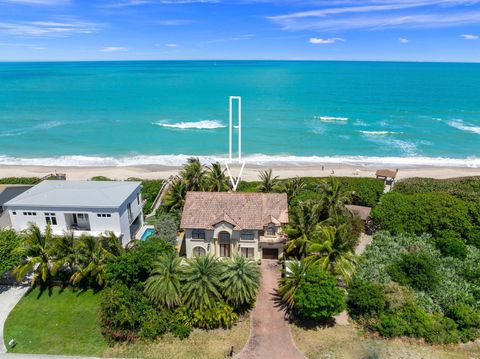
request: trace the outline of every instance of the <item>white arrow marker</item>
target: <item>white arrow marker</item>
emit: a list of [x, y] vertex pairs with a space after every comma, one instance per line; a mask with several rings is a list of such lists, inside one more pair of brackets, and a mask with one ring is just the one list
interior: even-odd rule
[[[242, 137], [242, 104], [240, 96], [230, 96], [229, 101], [229, 158], [226, 164], [226, 169], [232, 185], [233, 191], [236, 191], [239, 183], [246, 163], [242, 159], [242, 149], [241, 145]], [[233, 128], [234, 130], [233, 121], [233, 102], [236, 100], [238, 104], [238, 158], [235, 162], [233, 159]], [[229, 165], [234, 164], [232, 163], [237, 163], [241, 165], [239, 175], [236, 177], [233, 176]]]

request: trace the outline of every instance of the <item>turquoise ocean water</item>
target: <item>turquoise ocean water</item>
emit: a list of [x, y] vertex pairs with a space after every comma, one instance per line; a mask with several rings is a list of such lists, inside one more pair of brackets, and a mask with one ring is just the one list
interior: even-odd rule
[[452, 165], [480, 167], [480, 64], [346, 62], [217, 61], [171, 61], [159, 62], [0, 63], [0, 164], [112, 165], [145, 164], [180, 164], [188, 154], [215, 158], [225, 156], [228, 150], [228, 95], [238, 95], [243, 97], [243, 150], [246, 160], [254, 163], [277, 162], [365, 162], [419, 165], [423, 164]]

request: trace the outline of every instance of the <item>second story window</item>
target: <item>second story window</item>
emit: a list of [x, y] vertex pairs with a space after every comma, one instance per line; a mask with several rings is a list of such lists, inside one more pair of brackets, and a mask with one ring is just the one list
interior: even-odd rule
[[266, 235], [269, 236], [275, 236], [277, 231], [276, 226], [272, 224], [269, 224], [266, 229]]
[[245, 230], [241, 232], [240, 236], [241, 240], [248, 241], [253, 241], [254, 239], [254, 232], [249, 230]]
[[192, 232], [192, 238], [195, 239], [205, 239], [205, 231], [202, 229], [193, 229]]

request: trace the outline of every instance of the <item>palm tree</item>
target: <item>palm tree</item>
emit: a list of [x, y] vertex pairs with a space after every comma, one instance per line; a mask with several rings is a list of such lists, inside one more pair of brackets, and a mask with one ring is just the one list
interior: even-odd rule
[[259, 280], [260, 274], [257, 265], [254, 261], [246, 259], [242, 256], [237, 254], [230, 259], [222, 263], [222, 272], [220, 278], [220, 280], [223, 285], [223, 293], [225, 298], [237, 308], [249, 303], [253, 302], [260, 284]]
[[334, 177], [330, 177], [328, 181], [321, 184], [320, 186], [320, 190], [322, 193], [322, 201], [328, 211], [329, 217], [336, 223], [338, 223], [338, 216], [345, 210], [345, 206], [350, 200], [351, 192], [346, 192], [343, 187], [341, 183]]
[[163, 206], [170, 212], [180, 211], [184, 205], [187, 188], [185, 183], [182, 179], [177, 177], [172, 183], [165, 197], [163, 202]]
[[285, 272], [285, 276], [280, 279], [279, 284], [278, 294], [286, 305], [288, 309], [292, 309], [295, 303], [295, 295], [297, 290], [300, 286], [306, 273], [307, 267], [308, 267], [304, 261], [293, 260], [287, 263], [287, 267]]
[[201, 191], [204, 189], [206, 176], [206, 170], [200, 162], [199, 158], [195, 157], [192, 157], [187, 160], [187, 164], [183, 168], [180, 173], [181, 178], [183, 179], [186, 185], [188, 191]]
[[276, 188], [278, 180], [278, 176], [273, 177], [272, 170], [273, 169], [268, 169], [270, 170], [261, 171], [259, 175], [259, 177], [261, 182], [258, 188], [259, 191], [262, 192], [267, 193], [274, 192]]
[[145, 293], [156, 303], [171, 309], [181, 304], [181, 295], [182, 291], [181, 286], [182, 271], [181, 260], [175, 253], [169, 253], [159, 257], [149, 278], [147, 279], [145, 287]]
[[36, 224], [30, 224], [30, 225], [22, 239], [20, 246], [13, 251], [19, 254], [26, 258], [24, 262], [14, 269], [14, 273], [18, 281], [23, 279], [27, 273], [33, 270], [33, 275], [31, 281], [32, 286], [38, 282], [42, 285], [47, 283], [51, 276], [51, 266], [50, 259], [53, 243], [53, 238], [51, 228], [48, 224], [43, 234]]
[[214, 307], [217, 302], [222, 298], [221, 294], [222, 284], [219, 278], [220, 272], [220, 264], [218, 260], [212, 256], [209, 255], [205, 256], [198, 256], [188, 260], [188, 264], [184, 270], [184, 281], [185, 279], [183, 290], [184, 297], [183, 301], [186, 306], [193, 310], [200, 309], [205, 309]]
[[52, 251], [53, 255], [53, 260], [52, 273], [55, 275], [60, 268], [65, 267], [72, 270], [74, 266], [76, 257], [75, 252], [75, 239], [72, 231], [68, 231], [70, 232], [65, 232], [63, 236], [56, 237], [53, 242], [53, 247]]
[[212, 166], [208, 168], [208, 172], [206, 181], [207, 185], [207, 189], [212, 192], [219, 192], [228, 191], [229, 187], [227, 179], [225, 175], [225, 170], [221, 168], [220, 162], [212, 163]]
[[290, 179], [286, 181], [280, 186], [279, 191], [287, 194], [288, 202], [289, 206], [290, 205], [295, 202], [298, 195], [304, 190], [306, 186], [306, 181], [302, 178], [297, 176], [296, 178]]
[[321, 217], [322, 208], [319, 204], [313, 201], [306, 201], [304, 202], [299, 202], [293, 209], [290, 214], [290, 223], [284, 228], [284, 232], [288, 235], [289, 239], [286, 244], [286, 250], [291, 253], [294, 252], [301, 258], [305, 257], [307, 250], [307, 245], [309, 241], [314, 235]]
[[317, 234], [319, 235], [310, 242], [307, 249], [308, 255], [305, 260], [309, 263], [314, 264], [318, 264], [324, 270], [329, 271], [332, 275], [341, 277], [346, 284], [349, 284], [359, 259], [352, 251], [346, 238], [346, 225], [342, 224], [338, 228], [331, 226], [319, 226]]
[[107, 264], [117, 256], [121, 254], [123, 250], [118, 239], [113, 233], [110, 233], [106, 236], [101, 236], [98, 238], [90, 236], [83, 236], [78, 239], [76, 243], [77, 263], [78, 269], [72, 276], [70, 280], [75, 285], [87, 278], [93, 279], [98, 286], [103, 286], [105, 281], [105, 276]]

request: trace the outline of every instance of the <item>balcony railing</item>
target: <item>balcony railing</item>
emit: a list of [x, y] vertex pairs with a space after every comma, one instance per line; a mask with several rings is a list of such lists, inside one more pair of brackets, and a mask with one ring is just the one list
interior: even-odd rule
[[287, 236], [283, 234], [277, 234], [274, 236], [261, 236], [259, 237], [260, 241], [260, 243], [265, 243], [274, 244], [281, 243], [285, 243], [287, 239]]

